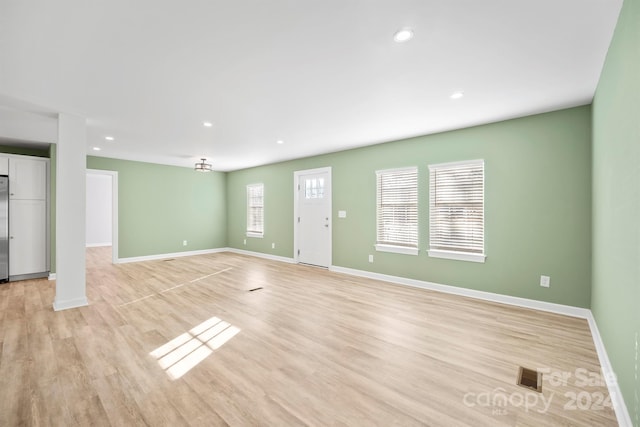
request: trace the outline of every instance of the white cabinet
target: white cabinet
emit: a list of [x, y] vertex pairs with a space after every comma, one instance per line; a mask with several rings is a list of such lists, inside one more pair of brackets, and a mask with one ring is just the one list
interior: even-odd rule
[[46, 200], [47, 164], [47, 159], [35, 158], [11, 157], [9, 160], [9, 182], [10, 200], [19, 199], [42, 200]]
[[10, 229], [9, 246], [9, 276], [15, 276], [46, 272], [47, 268], [46, 233], [46, 200], [23, 200], [17, 199], [10, 201], [9, 218]]
[[[48, 273], [48, 222], [47, 191], [48, 159], [44, 158], [12, 155], [7, 155], [8, 159], [9, 193], [9, 275], [11, 280], [33, 277], [39, 277]], [[3, 155], [0, 159], [0, 170], [2, 159]]]
[[0, 154], [0, 175], [8, 175], [9, 173], [9, 158], [6, 156], [1, 156]]

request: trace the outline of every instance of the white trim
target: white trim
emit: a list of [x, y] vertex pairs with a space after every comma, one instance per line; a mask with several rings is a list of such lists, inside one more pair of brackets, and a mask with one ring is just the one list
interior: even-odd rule
[[56, 273], [49, 273], [48, 278], [48, 280], [56, 280]]
[[111, 177], [112, 189], [112, 201], [111, 205], [112, 211], [112, 243], [110, 244], [112, 247], [112, 263], [115, 264], [119, 262], [118, 254], [119, 250], [119, 242], [118, 237], [119, 233], [118, 224], [118, 215], [119, 211], [118, 206], [118, 172], [116, 171], [95, 169], [87, 169], [85, 173], [96, 175], [106, 175]]
[[427, 250], [428, 256], [436, 258], [456, 260], [483, 263], [485, 262], [486, 256], [483, 254], [466, 253], [453, 251], [439, 250]]
[[332, 167], [330, 166], [326, 166], [328, 167], [322, 167], [318, 168], [295, 171], [294, 172], [294, 178], [297, 174], [298, 175], [317, 174], [327, 172], [331, 173]]
[[[51, 212], [52, 214], [51, 199], [52, 195], [51, 194], [52, 187], [51, 182], [51, 160], [49, 157], [46, 166], [46, 216], [46, 227], [45, 235], [46, 245], [46, 270], [50, 271], [52, 268], [51, 262], [52, 254], [51, 248], [52, 244], [51, 233], [52, 235]], [[49, 156], [50, 154], [51, 146], [49, 149]]]
[[418, 167], [416, 166], [407, 166], [405, 167], [394, 168], [377, 170], [376, 169], [375, 174], [378, 175], [384, 173], [400, 172], [409, 171], [414, 171], [418, 174]]
[[294, 259], [292, 258], [257, 252], [227, 247], [219, 248], [201, 250], [180, 252], [176, 253], [159, 254], [153, 255], [134, 257], [123, 258], [118, 260], [118, 263], [131, 263], [182, 257], [193, 256], [226, 252], [234, 253], [262, 258], [280, 262], [291, 263], [296, 263]]
[[376, 251], [392, 253], [404, 254], [409, 255], [419, 255], [419, 249], [417, 248], [405, 247], [392, 245], [380, 244], [374, 244]]
[[119, 247], [119, 194], [118, 171], [108, 171], [112, 177], [112, 263], [116, 263], [118, 259]]
[[431, 171], [432, 168], [453, 167], [472, 165], [484, 165], [484, 159], [472, 159], [474, 160], [469, 160], [450, 162], [434, 164], [429, 164], [427, 168]]
[[112, 246], [112, 243], [110, 242], [106, 242], [102, 243], [95, 243], [87, 244], [86, 246], [87, 248], [98, 247], [105, 247]]
[[331, 266], [328, 270], [340, 273], [398, 284], [413, 287], [478, 299], [555, 313], [586, 319], [590, 312], [588, 309], [529, 299], [475, 290], [453, 286], [400, 277], [336, 266]]
[[120, 264], [125, 263], [139, 262], [146, 261], [157, 260], [189, 256], [193, 256], [207, 254], [215, 253], [224, 252], [228, 250], [227, 248], [216, 248], [214, 249], [208, 249], [202, 250], [188, 251], [173, 253], [159, 254], [135, 257], [119, 258], [116, 263]]
[[329, 243], [328, 250], [329, 268], [331, 265], [332, 259], [333, 237], [333, 206], [332, 201], [333, 197], [332, 178], [332, 167], [325, 167], [296, 171], [294, 171], [294, 177], [293, 181], [294, 191], [294, 201], [293, 205], [294, 211], [293, 219], [294, 241], [294, 254], [293, 261], [297, 263], [299, 260], [298, 251], [299, 253], [299, 244], [298, 240], [299, 230], [299, 224], [297, 220], [299, 213], [299, 196], [300, 192], [299, 185], [301, 176], [314, 174], [327, 173], [328, 177], [327, 185], [330, 189], [331, 196], [328, 201], [329, 207], [329, 217], [328, 223], [330, 232], [329, 235], [330, 242]]
[[[247, 237], [263, 238], [266, 225], [265, 192], [265, 186], [263, 182], [259, 183], [249, 184], [246, 185], [246, 215], [245, 222], [246, 226], [245, 228]], [[250, 187], [262, 187], [262, 232], [250, 231], [248, 230], [249, 226], [249, 192]]]
[[79, 298], [65, 301], [61, 301], [55, 300], [53, 306], [54, 311], [58, 311], [87, 306], [88, 304], [86, 297], [82, 297], [84, 298]]
[[44, 157], [37, 155], [24, 155], [20, 154], [4, 153], [0, 153], [1, 156], [5, 158], [12, 158], [28, 160], [33, 160], [50, 162], [50, 158], [48, 157]]
[[234, 253], [262, 258], [270, 260], [293, 264], [298, 262], [292, 258], [275, 255], [245, 250], [234, 248], [222, 248], [222, 252], [223, 251]]
[[592, 312], [589, 311], [587, 319], [589, 324], [594, 343], [600, 363], [603, 377], [605, 378], [611, 400], [616, 416], [618, 423], [620, 427], [632, 427], [633, 425], [621, 391], [618, 384], [615, 373], [611, 364]]

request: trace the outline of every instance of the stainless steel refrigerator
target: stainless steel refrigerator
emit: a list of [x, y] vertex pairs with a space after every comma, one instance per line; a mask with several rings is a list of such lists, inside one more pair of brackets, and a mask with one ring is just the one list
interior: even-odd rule
[[9, 275], [9, 209], [9, 181], [7, 176], [0, 176], [0, 283], [8, 281]]

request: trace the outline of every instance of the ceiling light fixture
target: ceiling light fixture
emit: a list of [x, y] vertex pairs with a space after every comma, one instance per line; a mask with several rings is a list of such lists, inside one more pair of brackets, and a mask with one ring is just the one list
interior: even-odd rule
[[456, 100], [454, 99], [459, 99], [463, 97], [464, 96], [464, 92], [462, 91], [456, 91], [450, 95], [450, 98]]
[[114, 141], [114, 137], [112, 136], [105, 136], [105, 138], [104, 139], [108, 141]]
[[93, 150], [95, 151], [99, 151], [102, 149], [99, 147], [93, 147]]
[[208, 172], [212, 171], [212, 166], [213, 165], [206, 163], [206, 158], [201, 158], [202, 162], [195, 163], [195, 168], [194, 166], [195, 171], [204, 172]]
[[203, 125], [206, 127], [212, 127], [213, 125], [213, 123], [206, 121], [202, 123], [204, 124]]
[[282, 145], [280, 144], [284, 144], [284, 141], [282, 140], [277, 140], [276, 143]]
[[402, 43], [410, 40], [413, 38], [414, 34], [412, 30], [407, 28], [405, 28], [398, 31], [394, 34], [394, 41], [398, 43]]

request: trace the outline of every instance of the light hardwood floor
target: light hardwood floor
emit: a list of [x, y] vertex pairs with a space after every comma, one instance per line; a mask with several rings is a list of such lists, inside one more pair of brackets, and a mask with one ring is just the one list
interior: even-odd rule
[[[89, 307], [53, 313], [54, 282], [35, 280], [0, 285], [0, 425], [109, 425], [116, 426], [139, 425], [273, 425], [339, 425], [526, 426], [559, 425], [600, 426], [617, 425], [612, 409], [596, 405], [609, 394], [603, 384], [582, 384], [587, 373], [598, 379], [600, 368], [589, 329], [585, 320], [416, 289], [328, 272], [317, 268], [281, 263], [229, 253], [111, 266], [108, 248], [88, 250], [87, 273]], [[541, 394], [515, 385], [520, 366], [548, 369]]]

